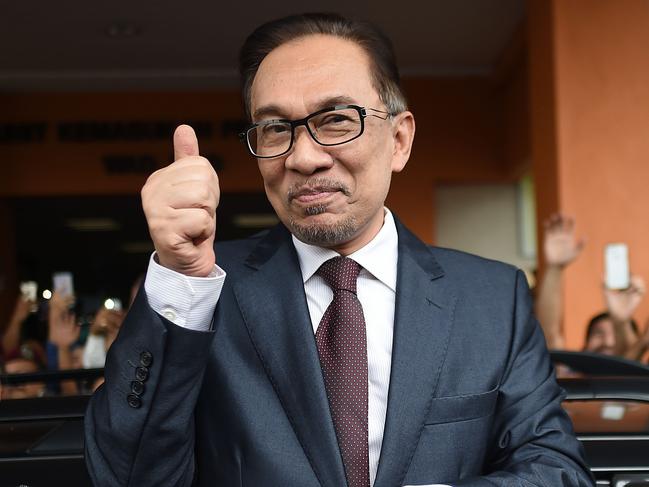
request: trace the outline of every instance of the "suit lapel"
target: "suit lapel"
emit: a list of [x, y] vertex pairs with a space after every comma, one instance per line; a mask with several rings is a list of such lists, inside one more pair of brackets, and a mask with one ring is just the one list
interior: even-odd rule
[[346, 486], [345, 474], [330, 413], [312, 326], [310, 321], [298, 259], [288, 231], [281, 225], [271, 231], [258, 245], [246, 262], [251, 271], [249, 275], [235, 283], [234, 292], [252, 341], [300, 442], [322, 486]]
[[446, 354], [455, 303], [455, 298], [443, 285], [443, 271], [436, 262], [429, 248], [396, 221], [399, 238], [399, 254], [391, 373], [385, 429], [375, 487], [382, 487], [402, 485], [411, 459], [418, 442], [421, 429], [439, 378]]

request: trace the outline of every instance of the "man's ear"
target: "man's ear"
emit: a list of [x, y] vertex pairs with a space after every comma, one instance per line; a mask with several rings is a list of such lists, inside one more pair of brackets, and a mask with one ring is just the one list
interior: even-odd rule
[[393, 172], [400, 172], [405, 166], [410, 156], [412, 146], [415, 132], [415, 122], [413, 114], [408, 110], [398, 114], [393, 117], [393, 131], [394, 145], [391, 168]]

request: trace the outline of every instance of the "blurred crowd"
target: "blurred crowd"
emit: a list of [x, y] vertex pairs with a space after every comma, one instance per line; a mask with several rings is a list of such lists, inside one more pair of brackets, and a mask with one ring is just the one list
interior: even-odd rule
[[[104, 367], [107, 351], [117, 336], [126, 312], [118, 307], [101, 306], [84, 326], [74, 311], [74, 296], [55, 291], [49, 300], [39, 303], [23, 294], [17, 298], [9, 324], [0, 329], [0, 372], [4, 374], [24, 374], [45, 371], [97, 368]], [[593, 314], [586, 327], [582, 350], [646, 363], [649, 347], [649, 321], [640, 329], [634, 316], [646, 293], [645, 281], [642, 276], [631, 274], [629, 280], [630, 285], [623, 289], [609, 289], [602, 283], [602, 307], [593, 306]], [[554, 215], [544, 224], [543, 249], [545, 266], [535, 290], [535, 311], [545, 335], [549, 349], [560, 350], [565, 348], [564, 300], [563, 277], [567, 268], [578, 259], [585, 245], [585, 240], [576, 236], [574, 219], [561, 215]], [[61, 394], [68, 395], [91, 393], [104, 380], [100, 378], [91, 380], [34, 381], [26, 383], [0, 385], [0, 399], [12, 399]], [[133, 285], [131, 292], [131, 303], [141, 283], [141, 276]], [[560, 366], [556, 368], [560, 375], [570, 374], [569, 370]]]
[[[28, 374], [46, 371], [57, 371], [77, 369], [103, 368], [107, 352], [117, 335], [126, 312], [118, 306], [101, 306], [90, 320], [81, 320], [75, 312], [75, 297], [55, 291], [48, 300], [39, 302], [23, 293], [18, 296], [9, 323], [0, 332], [0, 374]], [[0, 384], [0, 399], [15, 399], [53, 395], [72, 395], [90, 393], [104, 381], [102, 377], [90, 380], [31, 381], [17, 384]], [[141, 278], [134, 284], [131, 294], [131, 302], [139, 287]]]
[[[617, 356], [631, 360], [645, 362], [649, 346], [649, 321], [640, 329], [634, 316], [646, 293], [646, 285], [642, 276], [631, 273], [629, 277], [629, 286], [623, 289], [610, 289], [602, 282], [602, 304], [600, 309], [594, 306], [593, 313], [586, 327], [583, 345], [583, 351]], [[544, 223], [543, 249], [546, 266], [536, 288], [536, 314], [543, 329], [549, 349], [565, 349], [565, 341], [563, 317], [564, 306], [563, 276], [567, 268], [578, 259], [585, 244], [585, 240], [576, 236], [574, 219], [561, 215], [554, 215]]]

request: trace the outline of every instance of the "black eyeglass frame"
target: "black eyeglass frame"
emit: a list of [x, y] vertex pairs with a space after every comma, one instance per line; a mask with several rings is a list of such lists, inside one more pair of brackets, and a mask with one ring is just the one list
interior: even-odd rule
[[[364, 133], [364, 119], [369, 116], [373, 116], [382, 120], [386, 120], [393, 115], [386, 111], [350, 104], [345, 105], [338, 105], [324, 108], [308, 115], [301, 119], [296, 120], [280, 119], [267, 120], [253, 124], [244, 131], [238, 134], [241, 142], [246, 144], [249, 152], [253, 157], [267, 159], [279, 157], [288, 153], [292, 148], [295, 138], [295, 128], [303, 125], [306, 129], [312, 139], [318, 144], [322, 146], [335, 146], [345, 144], [358, 138]], [[358, 112], [360, 119], [360, 130], [358, 134], [351, 138], [342, 142], [330, 143], [323, 143], [317, 140], [308, 123], [310, 119], [327, 112], [351, 108]], [[279, 154], [271, 156], [262, 156], [255, 154], [250, 144], [248, 137], [249, 132], [258, 127], [279, 122], [289, 124], [291, 131], [291, 138], [288, 148], [283, 152]], [[383, 116], [373, 113], [368, 113], [368, 110], [382, 114]]]

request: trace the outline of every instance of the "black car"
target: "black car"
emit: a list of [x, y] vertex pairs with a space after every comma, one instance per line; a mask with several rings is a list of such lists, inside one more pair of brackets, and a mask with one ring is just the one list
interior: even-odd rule
[[[569, 367], [571, 377], [558, 379], [567, 394], [564, 405], [584, 446], [587, 459], [599, 486], [624, 487], [649, 487], [649, 368], [634, 362], [587, 353], [553, 352], [554, 363]], [[91, 482], [85, 468], [83, 438], [83, 417], [89, 399], [88, 395], [9, 400], [0, 402], [0, 487], [35, 487], [56, 485], [77, 486], [90, 486]], [[53, 373], [25, 374], [1, 377], [2, 382], [7, 385], [36, 380], [46, 382], [64, 378], [91, 379], [101, 376], [101, 369]]]

